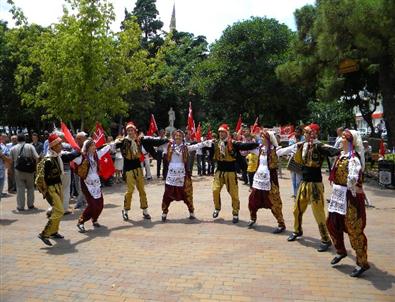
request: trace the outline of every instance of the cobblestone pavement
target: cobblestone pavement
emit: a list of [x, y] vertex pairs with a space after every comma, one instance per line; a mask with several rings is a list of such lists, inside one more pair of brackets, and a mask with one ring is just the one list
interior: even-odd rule
[[[186, 206], [180, 202], [172, 203], [166, 224], [160, 221], [162, 196], [164, 189], [163, 181], [153, 180], [146, 185], [152, 221], [143, 220], [137, 196], [134, 195], [129, 223], [121, 219], [124, 185], [115, 185], [104, 190], [105, 207], [99, 222], [104, 226], [94, 230], [90, 223], [86, 223], [87, 233], [81, 234], [76, 231], [76, 220], [80, 211], [64, 217], [60, 231], [66, 238], [47, 248], [36, 236], [46, 224], [45, 210], [48, 204], [36, 193], [36, 205], [40, 210], [17, 213], [15, 195], [2, 199], [0, 220], [1, 236], [1, 301], [395, 301], [395, 203], [394, 192], [367, 185], [366, 190], [375, 207], [367, 209], [367, 222], [368, 254], [371, 267], [359, 280], [348, 276], [355, 264], [355, 254], [345, 236], [349, 256], [333, 269], [329, 263], [335, 252], [317, 253], [319, 233], [310, 208], [306, 211], [304, 218], [304, 239], [290, 243], [285, 240], [292, 229], [293, 222], [290, 180], [288, 176], [280, 181], [284, 215], [288, 229], [285, 233], [278, 235], [271, 234], [275, 225], [275, 220], [269, 210], [259, 210], [256, 228], [251, 230], [246, 228], [249, 215], [247, 206], [248, 188], [240, 183], [241, 221], [236, 225], [232, 224], [231, 204], [225, 188], [222, 193], [223, 208], [217, 220], [211, 218], [213, 208], [210, 177], [194, 177], [194, 196], [197, 220], [189, 221]], [[326, 196], [331, 191], [326, 181]]]

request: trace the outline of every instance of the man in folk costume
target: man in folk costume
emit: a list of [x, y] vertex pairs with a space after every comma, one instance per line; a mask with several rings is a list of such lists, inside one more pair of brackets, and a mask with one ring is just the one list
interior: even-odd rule
[[140, 162], [144, 159], [142, 151], [142, 147], [155, 158], [155, 151], [153, 147], [162, 145], [168, 142], [168, 139], [156, 139], [148, 137], [139, 137], [137, 128], [133, 122], [129, 122], [126, 127], [127, 134], [124, 138], [115, 140], [116, 148], [120, 148], [124, 161], [123, 173], [126, 176], [127, 190], [124, 197], [124, 208], [122, 211], [122, 216], [125, 221], [129, 220], [128, 213], [131, 207], [132, 196], [135, 186], [139, 192], [140, 198], [140, 206], [143, 211], [143, 215], [144, 219], [152, 219], [148, 212], [148, 203], [144, 186], [144, 177]]
[[295, 144], [285, 149], [285, 153], [278, 149], [277, 155], [285, 155], [290, 153], [294, 148], [296, 149], [295, 158], [295, 162], [302, 165], [302, 180], [299, 186], [294, 206], [294, 232], [288, 237], [288, 241], [293, 241], [299, 238], [303, 235], [302, 224], [302, 218], [304, 213], [307, 208], [308, 204], [311, 204], [313, 214], [317, 223], [321, 237], [321, 243], [318, 249], [319, 252], [324, 252], [331, 246], [331, 242], [326, 225], [326, 217], [324, 207], [324, 187], [322, 181], [321, 167], [325, 157], [338, 155], [341, 152], [337, 149], [322, 143], [317, 139], [320, 128], [318, 124], [312, 123], [304, 128], [305, 136], [306, 141]]
[[225, 184], [232, 200], [232, 205], [233, 223], [237, 223], [239, 220], [239, 214], [240, 204], [238, 192], [238, 187], [236, 169], [236, 152], [243, 150], [249, 150], [257, 148], [260, 145], [256, 143], [244, 143], [232, 140], [229, 134], [229, 126], [226, 124], [221, 124], [218, 130], [219, 134], [219, 139], [214, 146], [214, 158], [217, 162], [217, 170], [215, 173], [214, 179], [212, 187], [213, 193], [213, 197], [215, 209], [213, 213], [213, 218], [217, 218], [221, 209], [221, 205], [220, 192]]
[[338, 254], [332, 259], [331, 264], [335, 265], [348, 255], [344, 243], [344, 232], [348, 233], [352, 248], [356, 251], [356, 260], [357, 266], [349, 276], [358, 277], [369, 268], [367, 257], [367, 239], [364, 233], [364, 229], [366, 225], [365, 196], [362, 187], [362, 178], [364, 166], [364, 152], [361, 137], [357, 131], [347, 129], [343, 132], [342, 139], [342, 152], [335, 162], [331, 173], [330, 180], [333, 185], [333, 191], [330, 199], [327, 222], [327, 226], [333, 243]]
[[43, 171], [38, 171], [38, 174], [42, 172], [44, 177], [43, 182], [39, 183], [37, 182], [38, 178], [36, 178], [36, 184], [38, 188], [50, 205], [52, 207], [48, 221], [43, 231], [38, 236], [45, 244], [51, 246], [52, 244], [49, 239], [50, 237], [58, 239], [62, 239], [64, 237], [58, 233], [60, 222], [64, 214], [63, 201], [63, 196], [62, 179], [64, 171], [63, 166], [63, 160], [69, 162], [80, 155], [76, 152], [65, 154], [61, 156], [62, 146], [62, 139], [56, 134], [54, 133], [49, 135], [48, 142], [49, 147], [46, 155], [43, 160]]
[[257, 170], [255, 173], [252, 187], [252, 191], [249, 197], [249, 207], [251, 219], [247, 227], [252, 228], [256, 221], [258, 208], [267, 208], [271, 209], [272, 213], [277, 220], [278, 226], [273, 232], [275, 234], [283, 232], [286, 228], [282, 212], [282, 203], [279, 190], [279, 185], [277, 172], [278, 164], [278, 158], [276, 151], [278, 144], [274, 132], [263, 130], [261, 132], [262, 144], [259, 150], [259, 165]]
[[173, 131], [173, 141], [168, 143], [167, 147], [164, 151], [164, 161], [168, 172], [166, 177], [165, 190], [162, 202], [162, 222], [166, 221], [170, 203], [175, 200], [178, 201], [183, 200], [187, 206], [190, 214], [189, 219], [195, 219], [193, 200], [193, 192], [191, 176], [191, 172], [189, 168], [189, 161], [188, 161], [190, 152], [195, 151], [203, 147], [207, 147], [211, 145], [211, 141], [207, 141], [191, 145], [186, 145], [184, 140], [185, 136], [183, 131], [179, 130]]

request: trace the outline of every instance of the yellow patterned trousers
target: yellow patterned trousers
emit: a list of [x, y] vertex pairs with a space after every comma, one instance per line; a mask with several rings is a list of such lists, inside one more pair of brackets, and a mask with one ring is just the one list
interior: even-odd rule
[[352, 247], [356, 253], [356, 261], [358, 266], [368, 269], [369, 267], [367, 256], [367, 239], [364, 231], [366, 224], [365, 195], [362, 193], [357, 193], [354, 198], [349, 190], [347, 194], [348, 203], [346, 215], [341, 215], [337, 213], [329, 213], [327, 221], [327, 226], [333, 243], [339, 255], [348, 255], [344, 243], [344, 232], [348, 233], [349, 239]]
[[303, 215], [307, 208], [308, 204], [311, 204], [313, 214], [317, 223], [321, 237], [321, 242], [329, 242], [330, 240], [326, 224], [326, 216], [324, 208], [324, 187], [322, 182], [309, 182], [301, 181], [297, 194], [293, 212], [294, 216], [294, 232], [298, 234], [303, 233], [302, 224], [302, 219]]
[[233, 215], [238, 215], [240, 207], [240, 203], [239, 199], [238, 190], [237, 176], [236, 172], [230, 172], [216, 171], [213, 182], [212, 186], [213, 194], [214, 205], [216, 210], [221, 210], [221, 203], [220, 192], [225, 184], [227, 190], [231, 197], [232, 201], [232, 211]]
[[47, 237], [58, 232], [61, 219], [64, 215], [63, 200], [63, 193], [62, 184], [52, 185], [48, 186], [48, 191], [46, 196], [47, 202], [51, 205], [52, 209], [51, 216], [50, 216], [46, 225], [44, 229], [41, 233], [43, 237]]
[[126, 172], [126, 176], [127, 190], [124, 197], [124, 209], [129, 211], [131, 207], [132, 197], [135, 187], [136, 187], [139, 193], [140, 199], [140, 209], [144, 209], [148, 208], [148, 203], [144, 186], [144, 181], [143, 172], [141, 168], [140, 167]]

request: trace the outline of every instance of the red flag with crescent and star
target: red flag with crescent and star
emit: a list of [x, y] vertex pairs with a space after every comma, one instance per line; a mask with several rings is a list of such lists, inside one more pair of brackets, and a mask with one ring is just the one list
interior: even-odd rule
[[[111, 157], [110, 152], [108, 152], [100, 158], [99, 163], [99, 175], [105, 180], [109, 179], [115, 172], [115, 169], [114, 164]], [[94, 134], [92, 136], [95, 142], [96, 147], [99, 147], [105, 144], [106, 142], [104, 130], [101, 125], [101, 124], [97, 122], [96, 125], [96, 130]]]

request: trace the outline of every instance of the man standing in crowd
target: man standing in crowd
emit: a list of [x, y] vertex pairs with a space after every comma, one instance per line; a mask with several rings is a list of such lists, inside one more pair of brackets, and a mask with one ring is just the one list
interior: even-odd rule
[[0, 201], [3, 196], [3, 190], [5, 179], [5, 173], [6, 168], [5, 166], [7, 161], [8, 163], [9, 159], [8, 157], [9, 153], [9, 152], [7, 148], [4, 143], [3, 138], [3, 134], [0, 139]]
[[28, 209], [35, 209], [34, 204], [34, 179], [35, 165], [39, 157], [35, 149], [32, 145], [25, 142], [25, 135], [21, 133], [17, 135], [18, 144], [11, 148], [10, 154], [15, 170], [15, 178], [17, 193], [17, 211], [24, 211], [25, 207], [25, 192], [27, 189], [27, 203]]
[[[81, 185], [80, 178], [77, 173], [74, 172], [75, 187], [78, 195], [77, 198], [76, 204], [74, 208], [77, 209], [84, 207], [86, 204], [85, 196], [84, 195], [81, 189]], [[82, 148], [84, 143], [87, 138], [87, 134], [84, 132], [78, 132], [76, 136], [76, 142], [80, 148], [81, 150]]]
[[[8, 187], [8, 193], [16, 194], [15, 172], [14, 166], [15, 165], [11, 164], [7, 171]], [[6, 144], [8, 151], [9, 152], [11, 151], [12, 147], [16, 146], [18, 142], [17, 141], [17, 137], [18, 136], [14, 135], [12, 136], [11, 137], [11, 142]]]
[[[157, 177], [159, 180], [161, 173], [161, 168], [162, 166], [164, 149], [166, 145], [161, 145], [163, 146], [159, 146], [156, 151], [157, 153], [157, 158], [156, 156], [157, 164]], [[161, 139], [165, 139], [165, 130], [163, 129], [162, 128], [159, 132], [159, 138]], [[163, 179], [165, 179], [164, 171], [162, 173]], [[164, 167], [162, 168], [164, 169]]]
[[43, 143], [39, 141], [39, 138], [37, 133], [33, 133], [32, 136], [32, 144], [40, 158], [44, 157], [45, 154], [44, 153], [43, 155], [44, 151]]

